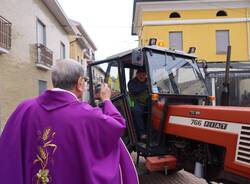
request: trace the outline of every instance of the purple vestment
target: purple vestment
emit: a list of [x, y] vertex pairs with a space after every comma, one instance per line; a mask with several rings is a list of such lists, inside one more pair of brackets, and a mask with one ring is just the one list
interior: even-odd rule
[[0, 138], [0, 184], [32, 184], [30, 183], [46, 184], [138, 184], [138, 178], [131, 158], [120, 138], [125, 128], [125, 121], [117, 110], [109, 100], [105, 101], [103, 111], [99, 108], [94, 108], [84, 102], [80, 102], [72, 95], [66, 92], [49, 90], [35, 99], [27, 100], [19, 105], [16, 110], [10, 117]]

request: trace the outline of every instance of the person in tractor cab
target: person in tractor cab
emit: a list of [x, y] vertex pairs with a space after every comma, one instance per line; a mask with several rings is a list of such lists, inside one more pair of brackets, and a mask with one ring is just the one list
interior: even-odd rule
[[135, 78], [131, 79], [128, 84], [129, 93], [130, 97], [130, 105], [133, 118], [136, 132], [138, 139], [142, 140], [147, 138], [146, 137], [146, 127], [144, 121], [144, 113], [146, 112], [147, 108], [148, 90], [147, 79], [147, 75], [144, 68], [139, 68], [136, 73], [136, 74]]

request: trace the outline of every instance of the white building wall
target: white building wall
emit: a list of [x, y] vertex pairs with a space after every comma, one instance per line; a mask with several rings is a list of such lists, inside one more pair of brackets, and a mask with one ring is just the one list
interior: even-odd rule
[[62, 27], [57, 21], [56, 19], [44, 4], [41, 0], [1, 0], [0, 14], [12, 23], [12, 49], [10, 54], [19, 58], [18, 62], [30, 62], [30, 45], [36, 43], [37, 41], [36, 27], [37, 19], [41, 20], [46, 26], [47, 47], [53, 51], [53, 56], [54, 60], [60, 59], [60, 40], [65, 44], [66, 52], [66, 58], [70, 57], [69, 56], [69, 42], [67, 34]]
[[48, 88], [52, 88], [50, 77], [52, 73], [48, 70], [42, 70], [37, 68], [35, 64], [37, 60], [36, 49], [35, 45], [37, 42], [37, 34], [36, 29], [38, 17], [46, 26], [46, 37], [47, 42], [46, 47], [53, 51], [53, 62], [60, 58], [60, 41], [64, 43], [66, 51], [66, 58], [69, 58], [69, 43], [68, 36], [61, 25], [57, 21], [53, 14], [49, 10], [41, 0], [1, 0], [0, 5], [0, 15], [8, 20], [12, 23], [12, 46], [10, 52], [7, 54], [0, 54], [0, 130], [5, 123], [10, 115], [18, 104], [23, 100], [27, 98], [33, 97], [38, 95], [38, 80], [42, 80], [47, 81]]

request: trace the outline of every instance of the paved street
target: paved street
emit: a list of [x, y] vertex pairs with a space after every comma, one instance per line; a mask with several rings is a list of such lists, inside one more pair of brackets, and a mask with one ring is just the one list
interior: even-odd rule
[[167, 176], [166, 176], [162, 173], [157, 173], [157, 172], [147, 175], [143, 174], [139, 176], [140, 182], [142, 184], [207, 184], [206, 180], [200, 179], [189, 173], [183, 170], [177, 173]]
[[[194, 175], [183, 170], [180, 171], [176, 173], [169, 175], [164, 175], [164, 173], [157, 172], [147, 173], [144, 166], [145, 160], [142, 156], [140, 159], [138, 170], [138, 172], [140, 183], [141, 184], [207, 184], [207, 182], [203, 179], [198, 178], [194, 176]], [[136, 154], [134, 153], [132, 155], [134, 161], [136, 161]]]

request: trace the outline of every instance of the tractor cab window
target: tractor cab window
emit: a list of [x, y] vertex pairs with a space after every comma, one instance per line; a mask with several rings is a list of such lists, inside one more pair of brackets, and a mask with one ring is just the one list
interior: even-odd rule
[[170, 94], [191, 95], [206, 95], [208, 94], [201, 74], [196, 63], [190, 58], [186, 57], [181, 57], [177, 55], [165, 54], [158, 52], [152, 52], [147, 54], [151, 79], [152, 91], [154, 93]]
[[101, 64], [95, 65], [91, 67], [92, 81], [93, 85], [89, 87], [92, 87], [92, 92], [93, 90], [92, 97], [92, 105], [99, 106], [99, 105], [101, 102], [100, 95], [101, 83], [103, 83], [105, 78], [106, 73], [108, 64], [107, 63], [103, 63]]
[[116, 61], [111, 61], [113, 62], [108, 62], [95, 65], [92, 66], [92, 70], [93, 90], [94, 103], [98, 106], [101, 101], [100, 98], [100, 91], [101, 83], [105, 82], [106, 83], [108, 84], [111, 90], [111, 99], [116, 97], [117, 96], [121, 94], [120, 85], [119, 74], [118, 65]]
[[108, 67], [106, 74], [105, 80], [108, 84], [111, 90], [111, 98], [118, 96], [121, 92], [120, 88], [120, 84], [119, 73], [117, 62], [111, 62]]

